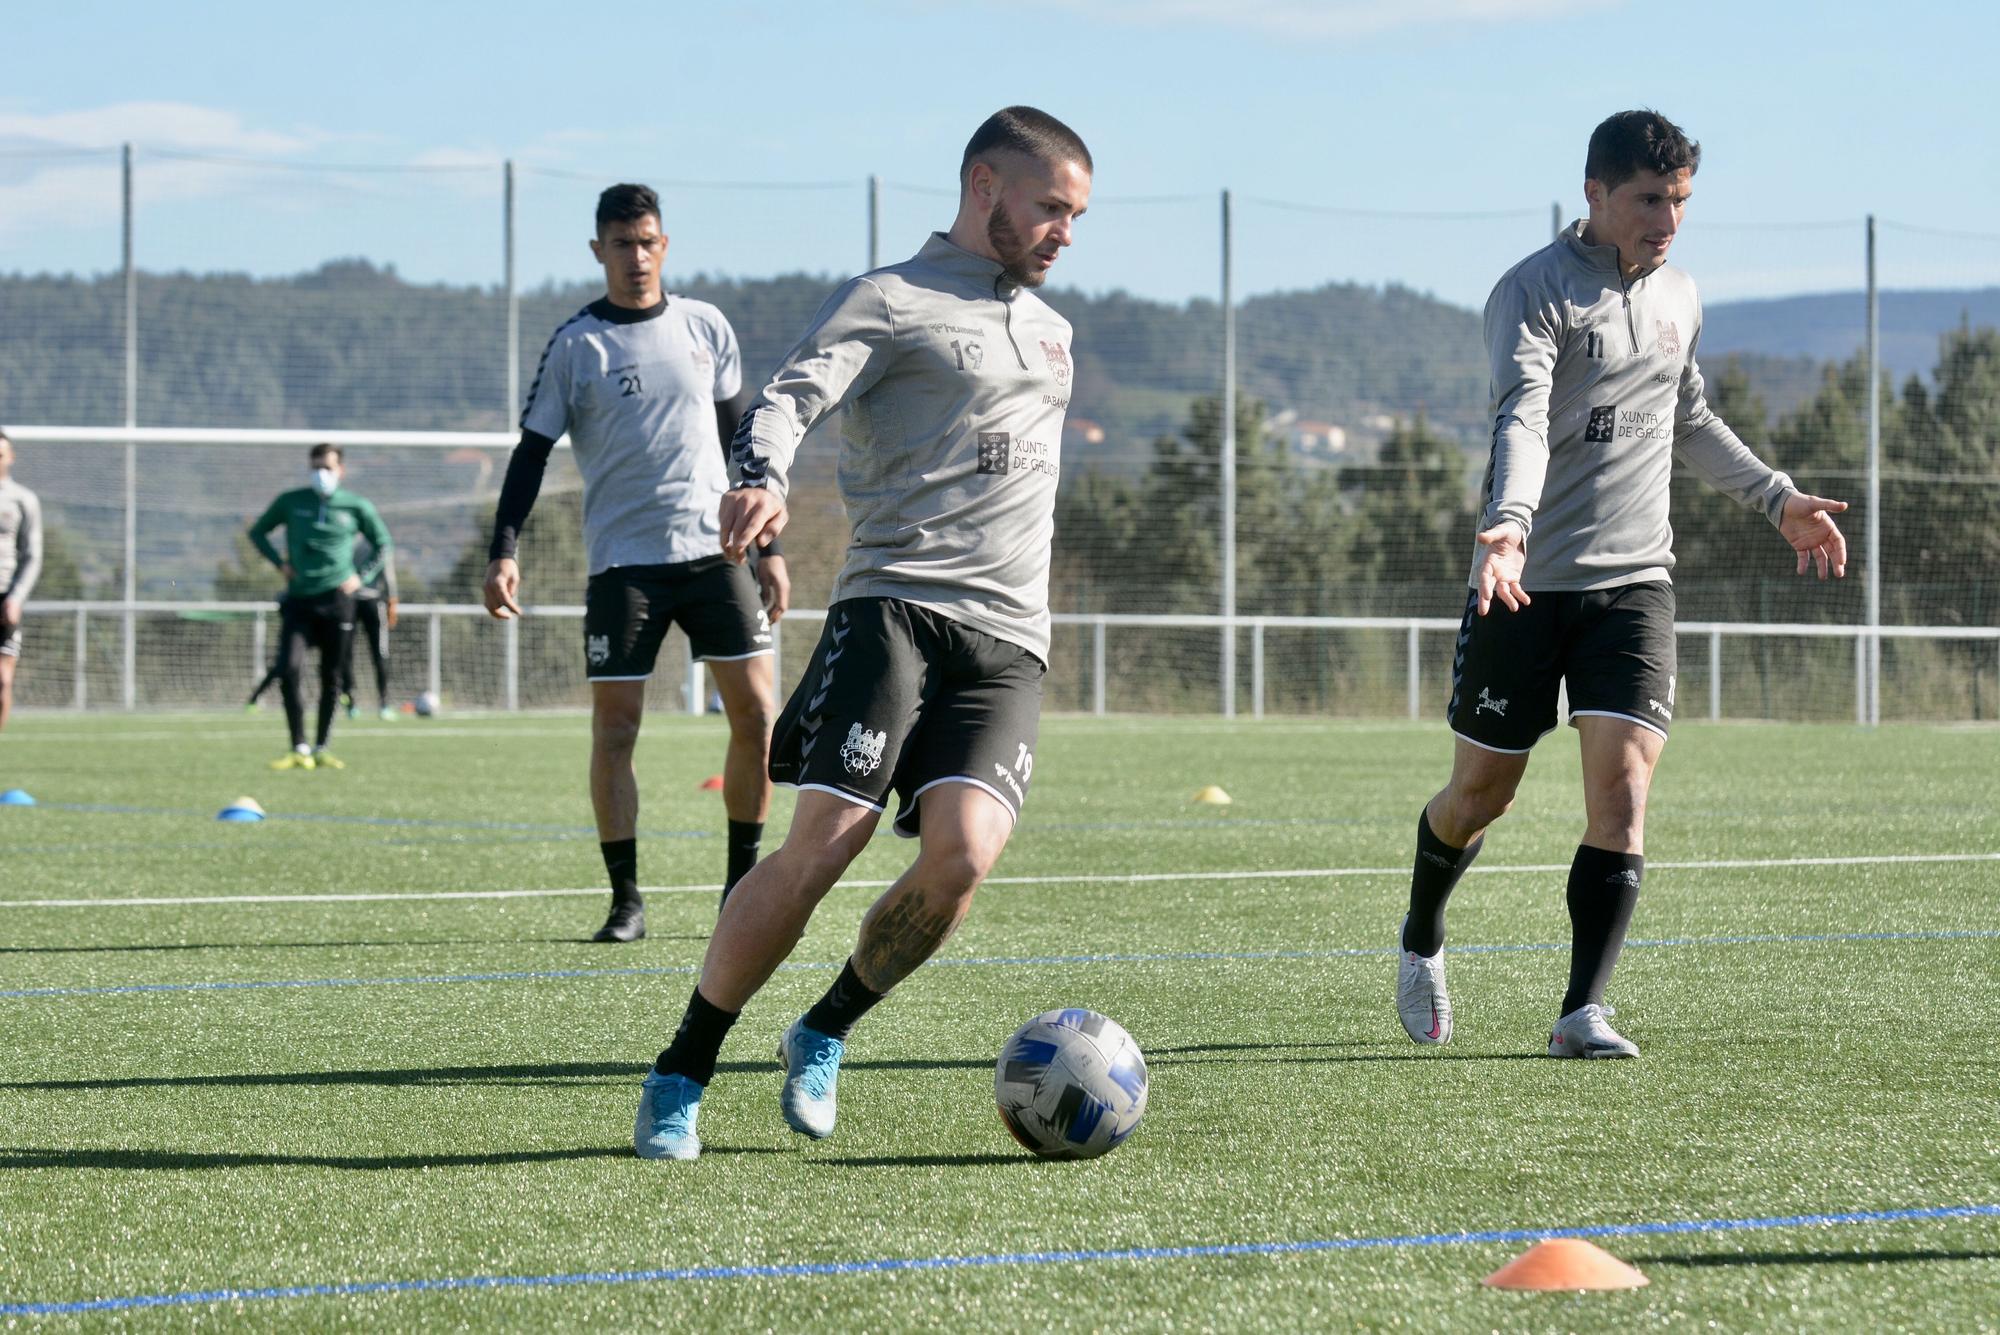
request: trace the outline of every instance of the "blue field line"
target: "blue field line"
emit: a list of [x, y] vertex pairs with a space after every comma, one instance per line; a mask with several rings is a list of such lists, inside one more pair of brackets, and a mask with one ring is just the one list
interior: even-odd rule
[[756, 1279], [790, 1279], [986, 1269], [990, 1268], [1274, 1256], [1400, 1248], [1533, 1243], [1556, 1238], [1581, 1239], [1645, 1237], [2000, 1217], [2000, 1203], [1724, 1219], [1712, 1219], [1285, 1241], [1026, 1252], [525, 1275], [478, 1275], [149, 1294], [67, 1301], [0, 1303], [0, 1316], [37, 1316], [322, 1297], [353, 1297], [390, 1294]]
[[[595, 826], [521, 822], [452, 820], [419, 818], [312, 813], [270, 812], [266, 818], [271, 821], [372, 826], [526, 832], [563, 835], [596, 834]], [[38, 809], [93, 814], [146, 815], [212, 818], [213, 812], [183, 808], [133, 806], [117, 804], [41, 802]], [[715, 830], [656, 830], [639, 832], [640, 838], [681, 839], [702, 839], [719, 837]], [[79, 849], [95, 846], [77, 845]]]
[[[560, 970], [528, 970], [358, 978], [222, 981], [12, 989], [0, 990], [0, 999], [100, 996], [135, 994], [485, 983], [689, 975], [699, 972], [699, 964]], [[929, 960], [930, 967], [1085, 966], [1111, 964], [1210, 962], [1269, 962], [1395, 956], [1398, 946], [1304, 950], [1145, 952], [1104, 952], [1092, 954], [947, 957]], [[1785, 934], [1751, 934], [1630, 940], [1625, 949], [1758, 944], [1827, 944], [1873, 942], [1981, 940], [2000, 939], [2000, 930], [1936, 930]], [[1568, 951], [1572, 947], [1566, 942], [1453, 945], [1454, 955]], [[779, 966], [781, 971], [837, 971], [840, 962], [788, 962]]]

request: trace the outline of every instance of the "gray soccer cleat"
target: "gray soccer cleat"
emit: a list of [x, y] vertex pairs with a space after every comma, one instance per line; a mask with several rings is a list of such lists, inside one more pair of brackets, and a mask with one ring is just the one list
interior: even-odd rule
[[839, 1065], [845, 1050], [842, 1041], [810, 1028], [801, 1019], [793, 1023], [779, 1044], [778, 1057], [787, 1070], [781, 1093], [781, 1112], [788, 1125], [795, 1131], [815, 1139], [826, 1139], [834, 1130], [837, 1108], [836, 1100]]
[[1400, 949], [1401, 936], [1399, 931], [1399, 958], [1397, 984], [1397, 1005], [1402, 1024], [1412, 1040], [1421, 1045], [1441, 1045], [1449, 1042], [1452, 1031], [1452, 1006], [1447, 992], [1442, 948], [1432, 956], [1421, 956], [1413, 952]]
[[1612, 1029], [1606, 1019], [1616, 1013], [1609, 1007], [1591, 1002], [1560, 1018], [1551, 1031], [1548, 1050], [1548, 1056], [1562, 1058], [1636, 1058], [1639, 1054], [1637, 1047]]

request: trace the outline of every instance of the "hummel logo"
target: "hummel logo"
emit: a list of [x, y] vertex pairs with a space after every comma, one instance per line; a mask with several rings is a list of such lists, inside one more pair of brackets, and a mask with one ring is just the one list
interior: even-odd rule
[[1614, 873], [1606, 878], [1605, 885], [1619, 885], [1637, 889], [1642, 882], [1638, 872], [1628, 868]]
[[1505, 717], [1506, 711], [1509, 702], [1506, 698], [1496, 699], [1491, 697], [1488, 689], [1482, 687], [1475, 710], [1475, 715], [1480, 712], [1490, 710], [1500, 717]]
[[1443, 856], [1428, 850], [1420, 850], [1420, 854], [1424, 859], [1441, 868], [1449, 870], [1455, 867], [1455, 862]]
[[1648, 707], [1670, 721], [1672, 717], [1671, 710], [1656, 699], [1648, 699]]

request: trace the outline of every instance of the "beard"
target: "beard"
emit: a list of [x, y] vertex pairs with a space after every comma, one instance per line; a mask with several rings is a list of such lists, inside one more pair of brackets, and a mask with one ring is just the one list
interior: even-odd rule
[[996, 202], [987, 219], [987, 237], [999, 258], [1005, 273], [1020, 286], [1032, 288], [1041, 286], [1046, 280], [1047, 272], [1034, 265], [1032, 249], [1025, 243], [1005, 212], [1003, 204]]

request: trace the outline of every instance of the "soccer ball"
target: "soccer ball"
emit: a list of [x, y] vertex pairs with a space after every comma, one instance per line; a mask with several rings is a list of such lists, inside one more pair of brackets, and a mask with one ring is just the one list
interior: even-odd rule
[[414, 701], [414, 712], [420, 717], [431, 717], [438, 714], [441, 706], [438, 695], [434, 692], [427, 690], [417, 695]]
[[1142, 1052], [1127, 1032], [1111, 1019], [1088, 1009], [1066, 1009], [1042, 1013], [1023, 1025], [1004, 1046], [996, 1066], [996, 1099], [1003, 1122], [1017, 1141], [1038, 1156], [1056, 1159], [1086, 1159], [1101, 1156], [1123, 1142], [1139, 1124], [1147, 1104], [1148, 1076]]

